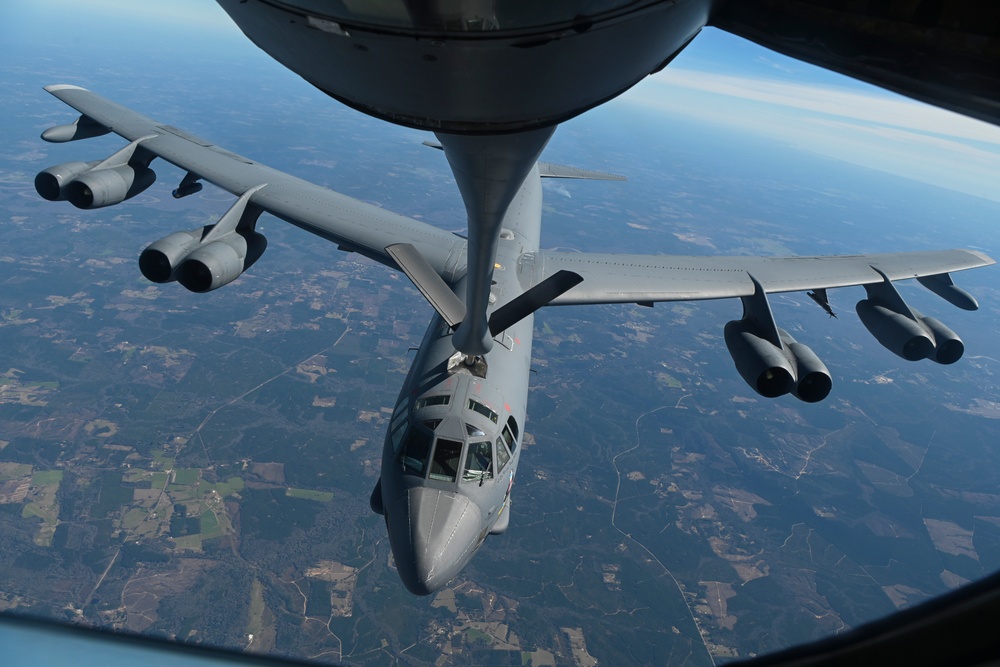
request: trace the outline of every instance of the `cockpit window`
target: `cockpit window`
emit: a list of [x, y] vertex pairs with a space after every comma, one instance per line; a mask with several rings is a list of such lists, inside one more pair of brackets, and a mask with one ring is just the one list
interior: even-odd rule
[[474, 481], [482, 483], [482, 480], [493, 478], [492, 467], [492, 444], [488, 441], [483, 441], [470, 444], [466, 460], [465, 470], [463, 476], [463, 481]]
[[502, 470], [510, 459], [512, 457], [504, 444], [503, 438], [497, 438], [497, 454], [498, 470]]
[[513, 416], [510, 416], [507, 421], [507, 426], [510, 430], [513, 437], [511, 443], [509, 443], [511, 451], [512, 453], [517, 446], [517, 442], [519, 435], [519, 429], [516, 421]]
[[482, 429], [477, 426], [467, 423], [465, 424], [467, 435], [474, 437], [482, 437], [486, 435]]
[[408, 414], [407, 409], [408, 405], [408, 401], [404, 398], [395, 409], [390, 426], [390, 434], [394, 455], [398, 454], [401, 443], [408, 429]]
[[473, 399], [468, 399], [468, 408], [490, 419], [494, 424], [498, 423], [498, 414], [483, 404]]
[[463, 443], [438, 437], [429, 475], [430, 479], [453, 482], [456, 480], [460, 457]]
[[404, 440], [400, 455], [405, 470], [422, 475], [425, 468], [432, 441], [432, 434], [421, 428], [412, 428]]
[[391, 436], [393, 451], [394, 455], [398, 453], [402, 442], [408, 429], [408, 422], [405, 420], [400, 420], [391, 431]]
[[501, 435], [506, 445], [507, 445], [512, 453], [516, 447], [516, 442], [515, 437], [512, 433], [508, 425], [504, 425], [506, 426], [502, 429]]
[[414, 410], [418, 410], [425, 407], [440, 405], [448, 405], [450, 401], [450, 395], [438, 395], [417, 399], [414, 404]]

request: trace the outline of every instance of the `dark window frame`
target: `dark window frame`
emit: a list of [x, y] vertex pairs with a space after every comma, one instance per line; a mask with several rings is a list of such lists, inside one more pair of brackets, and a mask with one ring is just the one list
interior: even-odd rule
[[468, 409], [472, 410], [477, 413], [489, 419], [492, 423], [497, 424], [500, 416], [493, 410], [484, 404], [472, 398], [469, 398], [467, 404]]
[[[460, 469], [461, 459], [464, 447], [464, 442], [447, 438], [435, 438], [433, 452], [430, 457], [428, 479], [446, 482], [456, 482]], [[441, 458], [442, 451], [448, 452], [446, 458]]]

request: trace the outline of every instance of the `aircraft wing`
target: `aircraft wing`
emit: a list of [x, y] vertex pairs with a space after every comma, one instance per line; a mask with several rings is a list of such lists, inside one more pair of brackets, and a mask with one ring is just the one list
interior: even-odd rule
[[709, 24], [783, 54], [858, 79], [931, 104], [1000, 125], [1000, 49], [997, 38], [1000, 21], [1000, 3], [973, 0], [906, 2], [844, 2], [837, 0], [734, 0], [719, 4], [713, 11]]
[[[944, 250], [881, 254], [802, 257], [713, 257], [597, 254], [542, 251], [522, 259], [519, 269], [531, 285], [528, 295], [556, 282], [566, 286], [544, 305], [628, 303], [651, 306], [658, 301], [683, 301], [740, 297], [743, 308], [743, 316], [724, 325], [724, 340], [742, 378], [758, 393], [770, 399], [789, 393], [810, 404], [824, 399], [832, 388], [832, 379], [826, 367], [815, 353], [777, 325], [767, 298], [768, 293], [804, 291], [831, 316], [836, 316], [826, 296], [829, 288], [863, 285], [868, 295], [855, 306], [859, 318], [881, 345], [910, 362], [929, 358], [939, 364], [954, 364], [964, 353], [964, 344], [952, 330], [935, 318], [925, 316], [908, 306], [892, 282], [915, 277], [923, 286], [961, 309], [974, 310], [979, 307], [974, 297], [954, 284], [951, 272], [994, 264], [994, 260], [975, 250]], [[500, 308], [517, 310], [516, 300]], [[559, 277], [572, 276], [572, 283]]]
[[886, 278], [891, 281], [910, 278], [940, 276], [951, 272], [994, 264], [994, 260], [975, 250], [943, 250], [900, 253], [838, 256], [788, 257], [642, 255], [557, 252], [542, 251], [523, 260], [522, 267], [531, 271], [531, 284], [537, 284], [561, 271], [570, 271], [582, 277], [583, 281], [553, 300], [552, 305], [630, 303], [650, 305], [654, 302], [750, 297], [756, 292], [754, 280], [768, 293], [800, 291], [882, 283]]
[[[338, 244], [341, 249], [357, 252], [393, 268], [398, 266], [385, 250], [388, 245], [403, 243], [413, 245], [437, 273], [448, 280], [465, 267], [465, 240], [457, 235], [354, 199], [289, 175], [229, 151], [171, 126], [162, 124], [80, 87], [69, 85], [51, 85], [44, 89], [84, 115], [76, 123], [53, 128], [43, 133], [43, 138], [55, 143], [113, 132], [136, 145], [129, 159], [109, 157], [102, 165], [132, 164], [136, 156], [145, 155], [139, 162], [159, 157], [189, 172], [179, 190], [202, 179], [241, 198], [243, 207], [252, 206], [256, 212], [265, 211], [305, 230]], [[184, 195], [175, 190], [175, 197]]]

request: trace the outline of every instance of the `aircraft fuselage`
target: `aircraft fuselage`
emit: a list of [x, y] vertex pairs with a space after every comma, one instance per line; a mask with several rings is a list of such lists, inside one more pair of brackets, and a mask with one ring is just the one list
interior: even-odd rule
[[[525, 421], [532, 339], [533, 316], [529, 315], [495, 336], [492, 349], [470, 366], [454, 346], [452, 329], [438, 316], [432, 318], [396, 403], [384, 444], [380, 482], [372, 494], [372, 509], [384, 512], [397, 571], [407, 588], [415, 594], [428, 594], [442, 587], [464, 567], [489, 533], [505, 531], [510, 514], [510, 493], [520, 456]], [[518, 277], [523, 256], [538, 250], [541, 212], [541, 187], [537, 168], [531, 169], [505, 214], [496, 255], [490, 311], [523, 293]], [[461, 294], [464, 278], [452, 287]]]

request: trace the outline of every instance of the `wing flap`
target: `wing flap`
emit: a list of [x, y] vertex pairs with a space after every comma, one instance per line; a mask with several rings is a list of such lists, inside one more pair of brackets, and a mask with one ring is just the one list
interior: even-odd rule
[[877, 283], [882, 281], [880, 270], [891, 280], [897, 280], [942, 274], [994, 264], [992, 259], [975, 250], [943, 250], [900, 253], [837, 256], [793, 257], [718, 257], [596, 254], [588, 253], [540, 252], [534, 257], [528, 257], [533, 285], [562, 270], [575, 272], [583, 278], [582, 282], [554, 300], [553, 305], [654, 302], [745, 297], [754, 294], [753, 276], [768, 293], [801, 291]]

